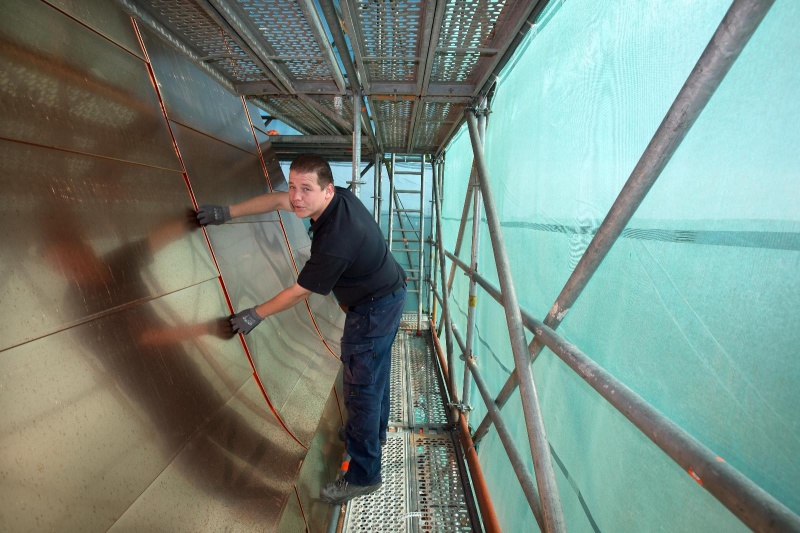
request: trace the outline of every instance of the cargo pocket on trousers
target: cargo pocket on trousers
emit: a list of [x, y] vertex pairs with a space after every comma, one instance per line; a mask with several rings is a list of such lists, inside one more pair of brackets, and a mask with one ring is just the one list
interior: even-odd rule
[[375, 378], [374, 374], [375, 360], [374, 344], [372, 341], [363, 343], [354, 343], [342, 341], [341, 346], [341, 358], [344, 369], [344, 373], [343, 377], [345, 382], [355, 385], [370, 385], [374, 383]]

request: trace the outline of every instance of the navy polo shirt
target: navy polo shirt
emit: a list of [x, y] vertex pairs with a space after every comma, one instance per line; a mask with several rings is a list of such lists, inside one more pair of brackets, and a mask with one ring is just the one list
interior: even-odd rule
[[312, 241], [310, 257], [300, 273], [297, 282], [302, 287], [315, 293], [326, 295], [332, 290], [339, 303], [346, 306], [355, 306], [377, 297], [386, 296], [405, 285], [405, 273], [390, 252], [380, 229], [369, 212], [360, 200], [347, 189], [336, 187], [332, 200], [317, 220], [311, 220]]

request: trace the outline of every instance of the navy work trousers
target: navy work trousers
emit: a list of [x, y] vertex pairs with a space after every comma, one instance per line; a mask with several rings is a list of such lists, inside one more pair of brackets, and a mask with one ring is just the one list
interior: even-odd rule
[[343, 391], [345, 404], [349, 417], [346, 427], [346, 447], [351, 458], [349, 469], [345, 477], [347, 481], [356, 485], [371, 485], [381, 482], [381, 440], [385, 440], [389, 414], [390, 390], [391, 348], [397, 333], [404, 305], [406, 290], [402, 288], [393, 293], [356, 306], [348, 307], [341, 345], [343, 372]]

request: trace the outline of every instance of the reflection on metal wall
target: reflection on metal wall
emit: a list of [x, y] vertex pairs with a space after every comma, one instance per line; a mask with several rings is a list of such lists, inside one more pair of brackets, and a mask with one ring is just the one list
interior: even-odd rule
[[[229, 203], [268, 190], [258, 151], [241, 99], [225, 92], [151, 37], [144, 37], [169, 121], [165, 117], [130, 21], [113, 4], [96, 0], [6, 1], [0, 23], [0, 189], [6, 224], [0, 244], [2, 319], [0, 325], [0, 430], [3, 452], [0, 462], [3, 529], [89, 531], [115, 529], [134, 530], [269, 529], [304, 516], [294, 489], [306, 451], [283, 427], [268, 408], [239, 340], [231, 339], [227, 326], [228, 304], [202, 230], [192, 222], [192, 199], [183, 171], [199, 201]], [[284, 423], [303, 444], [329, 440], [340, 419], [328, 401], [339, 365], [319, 336], [306, 308], [299, 306], [271, 320], [248, 342], [264, 385]], [[213, 229], [209, 235], [235, 307], [264, 300], [297, 278], [278, 216], [268, 215]], [[324, 320], [327, 333], [338, 336], [332, 315]], [[338, 462], [339, 450], [315, 460]], [[329, 310], [330, 299], [317, 299], [315, 306]], [[183, 160], [176, 157], [172, 133]], [[314, 438], [319, 425], [327, 435]]]
[[[0, 187], [6, 209], [15, 213], [5, 221], [2, 260], [5, 282], [0, 290], [3, 305], [3, 319], [0, 323], [0, 349], [20, 344], [141, 300], [165, 294], [217, 276], [200, 229], [189, 222], [191, 206], [181, 174], [156, 168], [0, 140]], [[64, 294], [78, 293], [82, 300], [70, 306], [63, 305]]]
[[283, 429], [271, 414], [263, 410], [263, 397], [255, 381], [252, 377], [193, 438], [110, 531], [272, 531], [291, 498], [297, 500], [292, 485], [298, 474], [305, 451]]
[[[236, 344], [228, 341], [218, 319], [227, 309], [216, 279], [79, 325], [0, 353], [0, 373], [3, 377], [3, 408], [0, 412], [4, 480], [0, 487], [5, 525], [12, 531], [58, 530], [69, 531], [106, 530], [161, 473], [194, 433], [249, 376], [249, 370]], [[65, 290], [59, 305], [66, 309], [82, 305], [87, 286]], [[136, 261], [126, 255], [130, 250], [121, 247], [114, 251], [113, 260]], [[197, 480], [213, 475], [199, 471]], [[198, 461], [198, 468], [205, 467], [205, 461]]]
[[3, 22], [0, 26], [0, 95], [3, 104], [0, 108], [0, 137], [175, 170], [180, 170], [158, 102], [142, 60], [39, 1], [8, 0], [3, 2]]

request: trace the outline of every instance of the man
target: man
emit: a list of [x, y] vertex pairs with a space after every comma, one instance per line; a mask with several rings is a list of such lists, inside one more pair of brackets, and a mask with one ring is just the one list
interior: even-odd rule
[[380, 229], [362, 203], [348, 190], [334, 186], [330, 165], [320, 156], [300, 155], [290, 166], [289, 191], [262, 195], [232, 206], [201, 206], [197, 216], [201, 224], [221, 224], [233, 218], [278, 210], [293, 211], [299, 217], [310, 217], [312, 237], [311, 254], [294, 285], [262, 304], [235, 314], [231, 319], [234, 331], [247, 334], [265, 318], [297, 303], [313, 292], [324, 295], [332, 291], [347, 313], [341, 344], [341, 357], [344, 368], [344, 395], [349, 417], [345, 432], [347, 450], [351, 457], [349, 470], [341, 480], [329, 483], [321, 489], [320, 498], [327, 503], [339, 504], [376, 490], [381, 486], [381, 443], [385, 442], [389, 413], [389, 384], [391, 347], [398, 329], [405, 298], [405, 273], [388, 250]]

